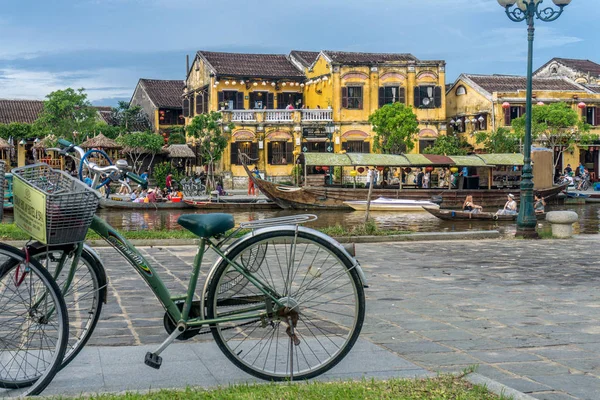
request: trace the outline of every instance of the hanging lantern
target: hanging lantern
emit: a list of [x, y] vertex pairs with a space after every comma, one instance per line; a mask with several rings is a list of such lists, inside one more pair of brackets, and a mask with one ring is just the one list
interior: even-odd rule
[[257, 87], [255, 86], [258, 86], [258, 84], [259, 83], [255, 82], [254, 81], [253, 86]]
[[283, 82], [282, 85], [282, 87], [285, 87], [286, 86], [286, 82]]
[[236, 81], [232, 81], [231, 83], [232, 85], [236, 85], [238, 83]]
[[581, 109], [582, 109], [586, 108], [586, 104], [584, 102], [580, 102], [579, 104], [578, 102], [578, 108]]
[[358, 175], [358, 171], [354, 170], [350, 171], [350, 176], [352, 177], [356, 177]]
[[502, 103], [502, 108], [506, 110], [506, 109], [510, 108], [510, 104], [509, 102], [506, 102]]
[[427, 172], [431, 172], [435, 169], [433, 167], [429, 166], [430, 167], [426, 167], [425, 170]]
[[273, 82], [272, 81], [271, 86], [275, 87], [277, 85], [275, 84], [277, 83]]
[[384, 168], [385, 167], [380, 166], [378, 167], [376, 167], [378, 171], [383, 172]]
[[264, 80], [262, 83], [263, 86], [266, 86], [267, 84]]
[[327, 75], [326, 77], [325, 75], [322, 79], [323, 81], [327, 81], [328, 79]]
[[317, 171], [321, 171], [321, 167], [319, 166], [315, 166], [315, 170]]
[[231, 83], [229, 81], [225, 81], [225, 85], [229, 85]]
[[300, 87], [304, 87], [305, 85], [306, 84], [302, 83], [301, 82]]
[[295, 86], [299, 86], [299, 83], [297, 82], [296, 81]]
[[363, 167], [359, 167], [357, 170], [358, 172], [362, 174], [365, 170], [365, 168]]
[[215, 85], [219, 85], [220, 82], [219, 81], [215, 81], [214, 85], [215, 83]]
[[413, 170], [409, 167], [408, 167], [404, 169], [405, 173], [409, 173]]
[[324, 166], [322, 167], [321, 167], [324, 172], [328, 172], [329, 171], [329, 167], [328, 166]]
[[451, 167], [450, 170], [453, 174], [454, 173], [458, 172], [458, 167]]
[[243, 80], [241, 80], [240, 83], [242, 85], [244, 85], [245, 81]]

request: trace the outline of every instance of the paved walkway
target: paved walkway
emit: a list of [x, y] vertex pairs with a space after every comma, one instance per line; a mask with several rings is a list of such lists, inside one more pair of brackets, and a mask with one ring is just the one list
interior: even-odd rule
[[[573, 241], [542, 240], [538, 241], [496, 240], [358, 244], [356, 251], [371, 285], [366, 291], [368, 312], [360, 345], [331, 375], [353, 377], [365, 372], [369, 376], [412, 376], [425, 374], [422, 368], [432, 371], [459, 371], [476, 363], [480, 374], [541, 399], [600, 399], [600, 298], [600, 257], [599, 236], [583, 236]], [[187, 343], [175, 345], [167, 351], [188, 355], [181, 363], [194, 362], [180, 380], [160, 382], [167, 377], [144, 366], [142, 362], [148, 344], [157, 344], [166, 337], [162, 324], [163, 310], [132, 269], [109, 248], [98, 249], [106, 264], [111, 282], [108, 302], [90, 346], [79, 362], [86, 364], [89, 374], [96, 370], [98, 386], [86, 387], [83, 391], [157, 387], [165, 384], [176, 385], [191, 384], [209, 386], [219, 383], [236, 382], [244, 378], [218, 351], [208, 335], [200, 336]], [[195, 252], [195, 247], [143, 248], [171, 290], [183, 293]], [[65, 388], [63, 379], [78, 371], [75, 364], [57, 377], [49, 391]], [[162, 369], [175, 373], [176, 365], [169, 367], [168, 352]], [[360, 357], [367, 352], [377, 351], [377, 357]], [[106, 346], [144, 346], [112, 349]], [[370, 359], [375, 360], [376, 365], [369, 367]], [[206, 351], [209, 356], [196, 359]], [[96, 364], [101, 356], [101, 370]]]

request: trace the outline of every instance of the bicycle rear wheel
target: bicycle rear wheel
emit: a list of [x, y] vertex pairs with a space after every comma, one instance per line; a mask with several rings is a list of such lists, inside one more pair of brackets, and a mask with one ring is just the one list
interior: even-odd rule
[[[11, 389], [6, 391], [0, 390], [0, 397], [35, 395], [41, 393], [51, 381], [60, 368], [65, 353], [68, 337], [68, 317], [65, 303], [58, 287], [47, 271], [35, 260], [26, 261], [24, 253], [8, 245], [0, 244], [0, 261], [3, 265], [0, 269], [0, 388]], [[7, 263], [8, 259], [15, 260]]]
[[[247, 319], [219, 323], [212, 326], [212, 333], [220, 349], [234, 364], [246, 372], [263, 379], [272, 380], [307, 379], [320, 375], [334, 366], [345, 357], [359, 337], [365, 314], [365, 303], [363, 287], [353, 262], [337, 248], [321, 237], [308, 232], [299, 231], [296, 239], [293, 231], [279, 231], [260, 234], [249, 238], [244, 244], [234, 248], [228, 256], [259, 280], [286, 307], [279, 307], [242, 274], [224, 260], [217, 266], [207, 292], [207, 318], [216, 318], [249, 315]], [[262, 311], [263, 317], [259, 318], [250, 316]]]

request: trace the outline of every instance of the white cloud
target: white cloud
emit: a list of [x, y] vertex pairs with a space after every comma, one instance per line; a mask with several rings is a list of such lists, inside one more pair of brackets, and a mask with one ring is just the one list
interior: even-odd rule
[[136, 71], [128, 71], [117, 69], [101, 69], [86, 71], [72, 71], [56, 73], [44, 71], [33, 71], [8, 68], [0, 69], [0, 91], [2, 98], [21, 99], [43, 99], [45, 95], [53, 91], [69, 87], [76, 88], [85, 88], [90, 101], [107, 98], [120, 97], [130, 97], [132, 92], [129, 84], [125, 83], [132, 75], [136, 75]]

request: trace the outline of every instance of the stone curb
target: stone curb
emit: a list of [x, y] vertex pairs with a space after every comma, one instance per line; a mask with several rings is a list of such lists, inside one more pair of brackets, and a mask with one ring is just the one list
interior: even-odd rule
[[[416, 233], [400, 235], [380, 236], [359, 236], [341, 237], [333, 238], [340, 243], [368, 243], [391, 242], [420, 241], [445, 240], [459, 240], [488, 239], [501, 238], [500, 232], [495, 230], [488, 230], [486, 231], [446, 232]], [[136, 247], [145, 247], [178, 246], [197, 245], [200, 239], [133, 239], [129, 241]], [[105, 240], [89, 240], [85, 242], [93, 247], [109, 247]], [[20, 248], [24, 246], [27, 241], [6, 241], [5, 243]]]
[[499, 396], [505, 396], [512, 397], [513, 400], [538, 400], [531, 396], [518, 391], [498, 382], [479, 374], [475, 373], [472, 373], [465, 376], [465, 379], [471, 383], [476, 385], [480, 385], [486, 387], [490, 391], [494, 393]]

